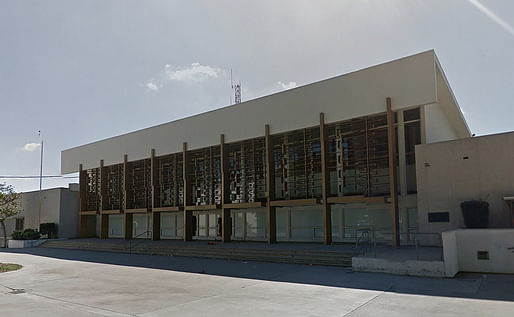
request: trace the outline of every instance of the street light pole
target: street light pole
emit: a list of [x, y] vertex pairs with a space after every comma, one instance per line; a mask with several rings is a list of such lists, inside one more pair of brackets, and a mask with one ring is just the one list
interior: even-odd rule
[[[40, 230], [41, 218], [42, 198], [41, 194], [42, 188], [43, 159], [43, 146], [44, 146], [42, 138], [41, 138], [41, 142], [40, 161], [40, 168], [39, 187], [39, 201], [38, 220], [38, 231]], [[41, 137], [41, 131], [39, 129], [38, 132], [39, 137]]]

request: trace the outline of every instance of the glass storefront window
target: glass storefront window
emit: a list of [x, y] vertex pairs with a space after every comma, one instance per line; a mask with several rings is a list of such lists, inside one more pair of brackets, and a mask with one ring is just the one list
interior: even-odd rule
[[323, 224], [321, 206], [303, 206], [301, 207], [287, 207], [277, 208], [277, 240], [282, 241], [319, 241], [323, 240]]
[[232, 238], [235, 240], [246, 240], [255, 241], [253, 240], [263, 241], [267, 239], [267, 217], [265, 208], [256, 208], [252, 209], [232, 210], [233, 228], [233, 233]]
[[183, 213], [181, 212], [175, 212], [171, 213], [161, 213], [160, 215], [161, 219], [160, 224], [160, 235], [162, 239], [183, 239], [183, 226], [184, 228]]
[[108, 237], [111, 238], [122, 238], [123, 236], [123, 215], [109, 215], [108, 226]]
[[151, 237], [152, 214], [135, 214], [133, 215], [132, 236], [134, 238], [147, 239]]

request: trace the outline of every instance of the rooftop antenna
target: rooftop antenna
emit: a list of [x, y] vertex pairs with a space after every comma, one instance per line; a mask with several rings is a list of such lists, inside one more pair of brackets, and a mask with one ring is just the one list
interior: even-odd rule
[[[234, 100], [236, 105], [237, 104], [241, 103], [241, 84], [240, 80], [238, 84], [233, 84], [232, 69], [231, 70], [231, 87], [234, 91], [235, 100]], [[232, 103], [232, 99], [230, 101], [231, 105]]]

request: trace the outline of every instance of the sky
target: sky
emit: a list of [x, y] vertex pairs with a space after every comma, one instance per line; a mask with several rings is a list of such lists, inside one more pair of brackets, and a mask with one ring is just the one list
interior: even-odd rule
[[[235, 82], [241, 81], [243, 101], [328, 78], [434, 48], [472, 133], [481, 135], [514, 130], [514, 0], [348, 0], [171, 1], [100, 0], [78, 1], [62, 0], [30, 1], [0, 1], [0, 113], [2, 132], [0, 136], [0, 176], [39, 175], [41, 140], [44, 144], [43, 175], [60, 175], [60, 152], [65, 149], [225, 106], [233, 100], [230, 84], [231, 70]], [[13, 185], [17, 191], [38, 190], [39, 179], [4, 179], [0, 181]], [[43, 179], [43, 188], [66, 186], [78, 178]]]

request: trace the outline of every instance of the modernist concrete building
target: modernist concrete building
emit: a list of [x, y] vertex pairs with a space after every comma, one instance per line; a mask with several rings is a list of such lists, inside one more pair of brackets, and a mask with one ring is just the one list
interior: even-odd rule
[[352, 241], [358, 229], [373, 226], [379, 238], [398, 244], [407, 233], [419, 230], [415, 145], [470, 137], [470, 132], [434, 52], [428, 51], [422, 53], [260, 98], [63, 151], [61, 159], [62, 174], [80, 171], [80, 232], [82, 236], [92, 236], [125, 238], [182, 239], [187, 241], [197, 239], [282, 241], [317, 241], [326, 243]]

